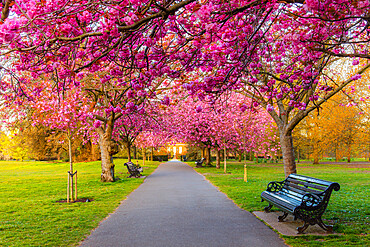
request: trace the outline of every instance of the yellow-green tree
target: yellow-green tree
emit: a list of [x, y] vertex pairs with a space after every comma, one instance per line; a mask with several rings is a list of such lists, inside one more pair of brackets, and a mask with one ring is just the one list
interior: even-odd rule
[[308, 146], [307, 153], [313, 158], [314, 164], [318, 163], [320, 158], [325, 154], [334, 154], [337, 162], [343, 157], [347, 157], [348, 162], [357, 153], [359, 140], [361, 135], [361, 131], [365, 115], [360, 113], [361, 111], [357, 104], [355, 104], [351, 96], [344, 92], [345, 93], [338, 94], [328, 101], [323, 107], [312, 113], [297, 127], [298, 132], [295, 133], [295, 139], [298, 140], [298, 145], [304, 143]]

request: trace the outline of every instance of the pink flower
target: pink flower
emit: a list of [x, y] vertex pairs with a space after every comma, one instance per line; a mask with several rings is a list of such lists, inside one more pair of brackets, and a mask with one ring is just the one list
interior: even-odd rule
[[362, 76], [359, 74], [357, 74], [353, 76], [352, 75], [351, 80], [357, 80], [361, 78]]
[[359, 64], [359, 60], [353, 60], [352, 65], [354, 65], [354, 66]]
[[273, 111], [273, 106], [269, 104], [268, 104], [266, 108], [266, 110], [270, 112]]
[[93, 125], [95, 129], [96, 128], [99, 128], [101, 126], [101, 122], [97, 120], [98, 121], [95, 121]]

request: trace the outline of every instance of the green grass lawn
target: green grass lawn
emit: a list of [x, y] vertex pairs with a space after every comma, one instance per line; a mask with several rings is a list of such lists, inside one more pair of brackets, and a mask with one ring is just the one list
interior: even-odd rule
[[[144, 178], [127, 178], [127, 169], [123, 164], [126, 160], [115, 160], [115, 173], [120, 179], [113, 183], [104, 183], [100, 182], [101, 167], [99, 162], [78, 163], [73, 166], [78, 172], [78, 198], [92, 198], [93, 202], [63, 203], [57, 203], [56, 201], [66, 199], [67, 176], [69, 164], [65, 163], [31, 162], [14, 162], [0, 161], [0, 246], [75, 246], [88, 235], [92, 229], [96, 228], [99, 222], [115, 209], [123, 199], [143, 182]], [[160, 162], [146, 162], [143, 174], [147, 176], [153, 172]]]
[[[369, 232], [370, 228], [370, 199], [370, 171], [369, 166], [358, 166], [346, 163], [338, 165], [322, 165], [298, 164], [297, 169], [299, 174], [310, 176], [339, 183], [342, 188], [338, 191], [334, 191], [332, 195], [327, 209], [323, 216], [324, 221], [334, 225], [334, 231], [342, 235], [320, 236], [304, 236], [294, 237], [282, 236], [288, 245], [295, 246], [333, 246], [337, 247], [342, 246], [370, 246]], [[242, 208], [249, 211], [262, 211], [265, 205], [269, 205], [266, 202], [260, 203], [260, 195], [270, 181], [280, 181], [284, 180], [284, 173], [282, 164], [263, 163], [263, 164], [248, 163], [247, 167], [248, 175], [248, 182], [243, 181], [244, 168], [242, 163], [228, 161], [228, 173], [224, 175], [223, 168], [217, 169], [213, 167], [207, 168], [198, 168], [195, 170], [201, 173], [237, 204]], [[187, 162], [193, 167], [195, 162]]]

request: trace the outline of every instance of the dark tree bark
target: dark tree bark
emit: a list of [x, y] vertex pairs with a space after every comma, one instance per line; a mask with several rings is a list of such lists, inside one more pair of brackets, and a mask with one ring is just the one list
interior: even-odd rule
[[130, 142], [126, 142], [126, 146], [128, 157], [128, 162], [131, 162], [131, 147]]
[[113, 155], [117, 153], [118, 153], [118, 145], [114, 142], [112, 140], [112, 135], [114, 123], [114, 114], [112, 114], [106, 123], [102, 126], [96, 129], [99, 135], [99, 143], [101, 154], [101, 169], [102, 167], [101, 180], [103, 182], [113, 182], [115, 181], [114, 176], [114, 170]]
[[133, 150], [133, 159], [137, 159], [137, 150], [136, 146], [132, 146]]
[[319, 164], [319, 157], [316, 155], [315, 154], [313, 164]]
[[211, 166], [211, 148], [207, 147], [205, 148], [206, 156], [206, 161], [205, 159], [206, 163], [206, 166]]
[[348, 147], [348, 151], [347, 162], [350, 163], [351, 161], [351, 144], [349, 144]]
[[284, 170], [286, 176], [290, 175], [288, 174], [296, 173], [296, 165], [295, 161], [293, 144], [292, 133], [291, 131], [287, 131], [280, 134], [280, 138], [281, 148], [283, 156]]
[[221, 151], [217, 149], [216, 150], [216, 169], [220, 169], [221, 154]]

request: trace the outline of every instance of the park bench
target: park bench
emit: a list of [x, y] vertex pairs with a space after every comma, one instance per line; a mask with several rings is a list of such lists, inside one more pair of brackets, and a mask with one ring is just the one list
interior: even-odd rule
[[137, 178], [141, 176], [141, 172], [143, 172], [143, 168], [139, 166], [139, 167], [135, 165], [135, 164], [131, 162], [128, 162], [123, 164], [127, 167], [128, 172], [130, 173], [129, 178], [131, 177], [135, 177]]
[[196, 167], [199, 167], [197, 168], [202, 167], [202, 165], [205, 160], [205, 158], [203, 158], [201, 159], [196, 161], [195, 163]]
[[333, 231], [333, 226], [324, 224], [321, 217], [326, 209], [332, 192], [333, 190], [338, 191], [340, 188], [340, 184], [297, 174], [290, 174], [285, 180], [280, 182], [274, 181], [268, 184], [266, 191], [263, 191], [261, 195], [262, 201], [267, 201], [270, 205], [264, 208], [265, 212], [269, 212], [272, 207], [274, 206], [282, 210], [284, 214], [278, 217], [279, 222], [283, 221], [290, 213], [294, 216], [294, 220], [299, 219], [304, 220], [304, 225], [297, 228], [299, 234], [303, 233], [309, 226], [317, 224], [326, 231], [331, 232]]

